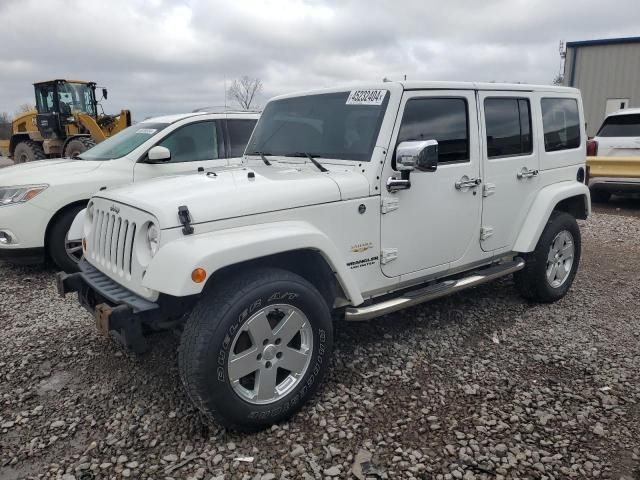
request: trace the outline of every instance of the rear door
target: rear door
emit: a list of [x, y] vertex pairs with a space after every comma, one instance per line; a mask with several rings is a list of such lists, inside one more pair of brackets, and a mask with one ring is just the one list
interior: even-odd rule
[[201, 120], [203, 121], [192, 122], [181, 126], [169, 133], [155, 145], [168, 148], [171, 153], [171, 161], [164, 163], [148, 163], [145, 156], [137, 162], [134, 169], [134, 181], [139, 181], [160, 176], [196, 173], [199, 168], [210, 168], [228, 165], [226, 158], [222, 120]]
[[636, 156], [640, 155], [640, 113], [635, 113], [631, 114], [620, 114], [607, 117], [597, 134], [596, 139], [598, 143], [598, 156]]
[[513, 245], [515, 237], [539, 187], [539, 157], [534, 140], [533, 122], [534, 114], [531, 110], [538, 111], [539, 106], [534, 103], [531, 93], [525, 92], [513, 92], [485, 91], [478, 94], [481, 123], [481, 131], [485, 141], [482, 153], [484, 170], [482, 221], [480, 236], [482, 249], [486, 252]]

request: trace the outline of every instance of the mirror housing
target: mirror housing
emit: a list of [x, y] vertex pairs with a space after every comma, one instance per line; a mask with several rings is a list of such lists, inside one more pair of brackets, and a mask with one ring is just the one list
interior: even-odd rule
[[161, 146], [154, 146], [149, 150], [147, 155], [148, 159], [148, 163], [165, 163], [170, 161], [171, 157], [171, 153], [169, 149], [165, 147]]
[[398, 171], [405, 172], [410, 172], [414, 170], [429, 172], [436, 172], [438, 164], [438, 142], [435, 140], [427, 140], [423, 141], [406, 141], [399, 144], [396, 150], [396, 167]]
[[105, 100], [108, 98], [108, 92], [106, 88], [102, 88], [102, 95]]

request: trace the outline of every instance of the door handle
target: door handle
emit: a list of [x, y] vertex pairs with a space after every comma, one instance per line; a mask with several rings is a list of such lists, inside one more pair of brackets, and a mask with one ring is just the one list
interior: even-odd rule
[[455, 182], [455, 188], [458, 190], [473, 189], [480, 185], [482, 181], [480, 178], [468, 178], [465, 174], [459, 181]]
[[536, 169], [528, 169], [527, 167], [523, 167], [522, 170], [517, 173], [517, 178], [521, 180], [524, 179], [532, 178], [538, 175], [539, 171]]

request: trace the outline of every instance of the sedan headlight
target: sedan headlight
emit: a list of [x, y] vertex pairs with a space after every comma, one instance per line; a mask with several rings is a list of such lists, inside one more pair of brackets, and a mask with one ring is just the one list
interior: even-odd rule
[[49, 185], [28, 185], [24, 186], [0, 187], [0, 206], [4, 206], [26, 202], [30, 200], [46, 189]]
[[154, 256], [159, 248], [160, 238], [160, 232], [158, 228], [155, 224], [151, 223], [147, 230], [147, 240], [150, 251], [152, 256]]

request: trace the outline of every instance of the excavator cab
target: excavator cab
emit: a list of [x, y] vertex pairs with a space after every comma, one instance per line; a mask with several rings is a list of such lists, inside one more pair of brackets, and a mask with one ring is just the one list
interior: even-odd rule
[[64, 126], [76, 122], [74, 114], [83, 113], [98, 120], [97, 103], [95, 94], [96, 84], [92, 82], [62, 80], [58, 79], [34, 84], [36, 101], [37, 117], [37, 127], [43, 138], [47, 139], [58, 138], [64, 138], [68, 135]]

